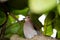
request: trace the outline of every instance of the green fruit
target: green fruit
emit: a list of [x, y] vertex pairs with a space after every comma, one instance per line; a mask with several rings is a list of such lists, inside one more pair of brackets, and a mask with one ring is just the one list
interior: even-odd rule
[[48, 14], [44, 22], [44, 35], [46, 35], [51, 36], [53, 32], [53, 25], [52, 24], [54, 20], [55, 16], [56, 15], [52, 12]]
[[38, 14], [50, 11], [51, 10], [55, 7], [56, 7], [57, 3], [57, 0], [29, 0], [28, 3], [29, 7], [31, 12]]
[[5, 23], [6, 19], [6, 16], [4, 12], [0, 10], [0, 26]]
[[23, 27], [24, 21], [21, 21], [19, 25], [19, 23], [13, 23], [13, 24], [8, 26], [7, 28], [6, 26], [5, 36], [6, 38], [10, 38], [13, 34], [17, 34], [21, 37], [24, 37], [23, 31]]
[[25, 9], [23, 8], [27, 7], [27, 0], [8, 0], [8, 4], [11, 8], [18, 9]]
[[42, 15], [40, 15], [32, 13], [30, 14], [31, 20], [32, 21], [34, 28], [35, 26], [36, 30], [40, 31], [40, 30], [42, 26], [41, 22], [37, 19]]
[[16, 15], [20, 15], [18, 14], [26, 16], [28, 14], [28, 10], [30, 9], [26, 8], [21, 10], [13, 9], [12, 9], [10, 13], [12, 13]]

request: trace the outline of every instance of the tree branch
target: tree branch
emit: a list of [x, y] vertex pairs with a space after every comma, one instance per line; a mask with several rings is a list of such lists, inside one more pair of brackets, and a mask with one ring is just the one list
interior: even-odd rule
[[0, 33], [0, 40], [4, 40], [4, 37], [6, 28], [6, 24], [8, 19], [8, 15], [6, 13], [6, 20], [4, 24], [2, 26]]
[[10, 13], [8, 14], [11, 15], [16, 21], [17, 19], [17, 21], [20, 25], [20, 21], [19, 21], [17, 17], [16, 19], [16, 16], [14, 14]]

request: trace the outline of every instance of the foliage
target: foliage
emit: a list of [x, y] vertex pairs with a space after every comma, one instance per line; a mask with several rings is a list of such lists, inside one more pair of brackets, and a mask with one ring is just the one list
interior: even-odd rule
[[[24, 23], [25, 22], [25, 19], [21, 21], [20, 20], [18, 20], [19, 16], [18, 15], [21, 15], [21, 14], [24, 15], [26, 17], [26, 16], [30, 16], [31, 19], [31, 21], [35, 29], [38, 30], [40, 33], [41, 27], [44, 27], [44, 32], [43, 33], [44, 35], [51, 36], [53, 32], [54, 27], [57, 30], [57, 38], [60, 38], [60, 3], [57, 3], [57, 0], [49, 0], [49, 1], [48, 0], [9, 0], [5, 2], [2, 2], [0, 1], [0, 28], [1, 30], [0, 30], [1, 31], [0, 34], [2, 36], [4, 34], [5, 34], [4, 37], [9, 38], [14, 34], [18, 34], [20, 37], [24, 37], [24, 33], [23, 30], [25, 30], [23, 29]], [[47, 15], [44, 21], [44, 25], [41, 24], [41, 22], [39, 22], [38, 18], [40, 17], [41, 15], [43, 15], [43, 14], [48, 13], [46, 14]], [[2, 35], [1, 32], [3, 33]], [[3, 31], [4, 29], [5, 31]], [[2, 32], [5, 32], [5, 33]], [[60, 1], [59, 1], [60, 2]], [[6, 29], [6, 30], [5, 29]], [[2, 38], [3, 38], [3, 37]]]

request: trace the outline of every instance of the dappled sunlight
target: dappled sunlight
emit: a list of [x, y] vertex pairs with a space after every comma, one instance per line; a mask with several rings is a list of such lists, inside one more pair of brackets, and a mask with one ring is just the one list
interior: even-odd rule
[[40, 16], [38, 20], [44, 25], [44, 21], [46, 17], [46, 15], [44, 13], [41, 17]]
[[22, 15], [19, 15], [18, 21], [19, 20], [20, 21], [24, 19], [26, 17]]
[[53, 29], [53, 35], [52, 33], [51, 37], [56, 38], [57, 30], [55, 29]]

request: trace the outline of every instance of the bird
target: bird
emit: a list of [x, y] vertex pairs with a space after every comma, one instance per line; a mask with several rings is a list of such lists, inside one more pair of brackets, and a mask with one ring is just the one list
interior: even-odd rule
[[27, 39], [33, 38], [36, 34], [37, 36], [37, 32], [34, 28], [33, 25], [29, 16], [26, 16], [24, 26], [23, 28], [24, 32], [25, 38], [29, 38]]

